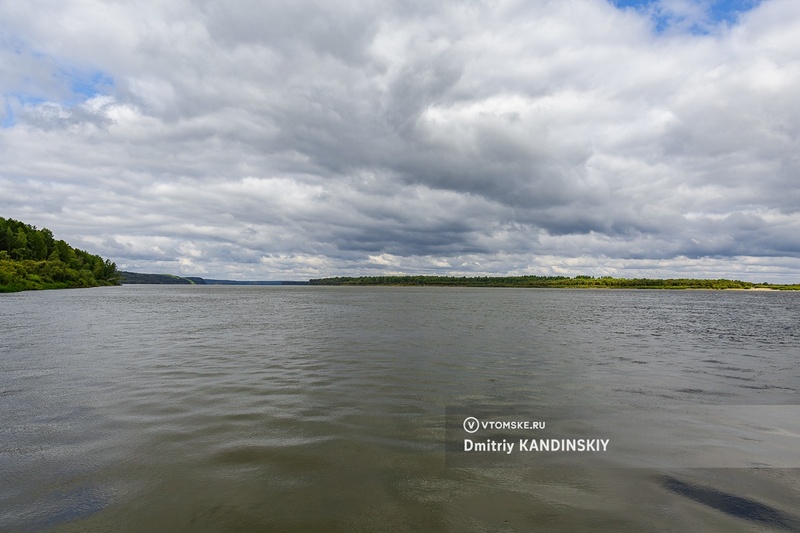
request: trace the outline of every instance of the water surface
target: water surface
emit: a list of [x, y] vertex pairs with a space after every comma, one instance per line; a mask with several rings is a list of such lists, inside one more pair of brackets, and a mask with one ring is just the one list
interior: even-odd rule
[[[796, 406], [799, 402], [800, 294], [772, 292], [640, 291], [348, 287], [128, 286], [0, 295], [0, 530], [255, 531], [531, 531], [594, 530], [707, 531], [800, 530], [800, 471], [796, 468], [748, 468], [739, 461], [759, 455], [759, 430], [784, 431], [791, 444], [780, 459], [800, 465], [800, 437], [772, 420], [746, 427], [713, 429], [714, 457], [731, 458], [733, 468], [676, 467], [668, 461], [649, 468], [591, 459], [530, 462], [469, 468], [449, 467], [445, 455], [445, 408], [485, 405], [503, 415], [507, 407], [583, 405], [626, 414], [628, 426], [659, 437], [655, 414], [662, 406]], [[666, 420], [681, 432], [681, 418]]]

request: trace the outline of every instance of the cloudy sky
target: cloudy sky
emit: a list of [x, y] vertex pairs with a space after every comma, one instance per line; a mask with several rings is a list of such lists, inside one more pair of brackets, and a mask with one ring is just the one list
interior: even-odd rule
[[47, 228], [71, 244], [115, 261], [120, 269], [234, 279], [305, 279], [332, 275], [427, 274], [460, 275], [582, 274], [633, 277], [721, 277], [760, 281], [799, 282], [800, 273], [800, 3], [796, 0], [557, 0], [370, 1], [76, 0], [0, 0], [0, 216]]

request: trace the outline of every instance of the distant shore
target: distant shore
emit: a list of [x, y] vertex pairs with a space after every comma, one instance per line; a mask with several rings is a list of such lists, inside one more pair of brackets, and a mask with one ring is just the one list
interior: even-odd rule
[[179, 285], [246, 285], [250, 286], [257, 285], [306, 285], [310, 283], [304, 281], [253, 281], [231, 280], [208, 279], [194, 276], [185, 277], [168, 274], [151, 274], [120, 271], [120, 282], [124, 285], [138, 284]]
[[560, 288], [583, 289], [652, 289], [675, 290], [735, 290], [758, 291], [781, 290], [800, 290], [800, 284], [776, 284], [747, 282], [738, 280], [716, 279], [668, 279], [622, 278], [582, 276], [571, 277], [561, 276], [522, 276], [500, 277], [458, 277], [436, 276], [366, 276], [362, 277], [342, 277], [315, 279], [309, 280], [309, 285], [328, 286], [420, 286], [455, 287], [495, 287], [518, 288]]
[[800, 290], [800, 285], [760, 283], [722, 279], [669, 279], [623, 278], [580, 276], [571, 277], [557, 276], [452, 277], [448, 276], [374, 276], [322, 278], [305, 281], [249, 281], [206, 279], [198, 277], [186, 277], [164, 274], [145, 274], [121, 271], [120, 277], [121, 284], [173, 284], [196, 285], [291, 285], [338, 286], [471, 287], [506, 288], [622, 289], [701, 290], [785, 291], [790, 290]]

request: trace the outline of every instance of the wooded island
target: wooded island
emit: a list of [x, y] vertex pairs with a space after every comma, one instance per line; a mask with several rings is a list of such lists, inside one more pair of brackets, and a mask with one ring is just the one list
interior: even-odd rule
[[749, 282], [721, 279], [663, 279], [595, 277], [583, 275], [573, 277], [561, 276], [528, 276], [482, 277], [416, 276], [375, 276], [353, 277], [335, 277], [309, 280], [309, 285], [422, 286], [487, 287], [548, 288], [645, 289], [706, 289], [711, 290], [734, 289], [761, 289], [800, 290], [800, 284], [788, 285]]

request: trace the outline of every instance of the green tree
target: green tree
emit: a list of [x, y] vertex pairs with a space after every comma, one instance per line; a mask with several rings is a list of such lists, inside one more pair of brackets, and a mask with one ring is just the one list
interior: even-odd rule
[[20, 260], [26, 259], [30, 256], [27, 246], [27, 237], [23, 229], [19, 228], [12, 236], [10, 248], [12, 258]]
[[89, 287], [119, 283], [119, 274], [114, 263], [85, 251], [73, 248], [62, 240], [56, 241], [51, 231], [45, 228], [40, 230], [33, 226], [14, 220], [0, 217], [0, 292], [34, 289], [77, 287]]
[[44, 236], [38, 231], [34, 231], [28, 240], [28, 245], [31, 254], [31, 258], [37, 260], [45, 260], [47, 257], [47, 245]]

